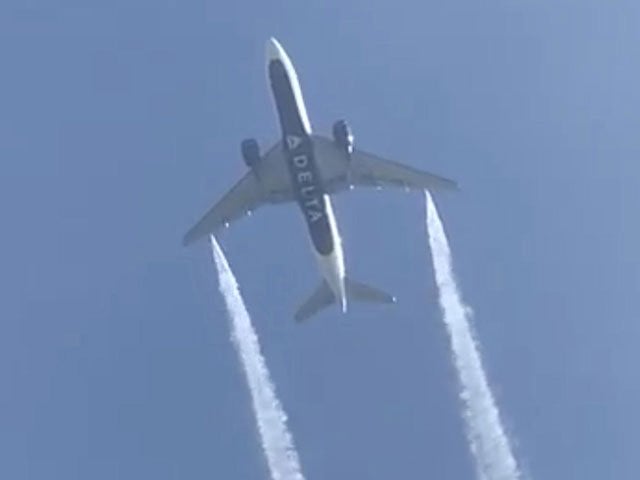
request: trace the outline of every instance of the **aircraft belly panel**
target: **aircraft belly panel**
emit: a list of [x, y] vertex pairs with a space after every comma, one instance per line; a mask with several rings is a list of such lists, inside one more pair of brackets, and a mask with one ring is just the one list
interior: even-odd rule
[[269, 63], [269, 76], [273, 92], [279, 119], [282, 131], [299, 136], [308, 135], [307, 128], [300, 112], [300, 109], [295, 96], [291, 80], [285, 66], [281, 61], [274, 60]]
[[330, 255], [334, 250], [334, 243], [331, 225], [329, 221], [327, 200], [325, 194], [325, 190], [318, 169], [311, 140], [308, 136], [304, 137], [298, 137], [294, 135], [287, 135], [286, 147], [287, 151], [287, 164], [291, 181], [292, 190], [305, 219], [316, 251], [322, 255]]

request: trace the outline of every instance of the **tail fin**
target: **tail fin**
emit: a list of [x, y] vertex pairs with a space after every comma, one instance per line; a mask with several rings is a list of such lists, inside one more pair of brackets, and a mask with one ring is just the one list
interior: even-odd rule
[[[294, 317], [297, 322], [302, 322], [327, 307], [336, 302], [336, 298], [333, 292], [324, 279], [321, 284], [303, 304], [299, 308]], [[345, 286], [347, 298], [350, 300], [372, 303], [396, 303], [395, 297], [383, 291], [345, 277]]]

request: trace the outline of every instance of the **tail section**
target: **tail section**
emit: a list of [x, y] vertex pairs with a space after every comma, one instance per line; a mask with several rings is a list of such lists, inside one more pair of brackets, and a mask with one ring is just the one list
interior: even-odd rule
[[[326, 281], [324, 279], [321, 284], [303, 304], [299, 308], [294, 317], [297, 322], [301, 322], [309, 318], [325, 308], [335, 303], [340, 303]], [[383, 291], [345, 277], [345, 287], [347, 299], [362, 302], [388, 304], [397, 302], [395, 297]], [[346, 302], [342, 307], [343, 311], [346, 311]]]
[[298, 322], [305, 320], [335, 302], [335, 296], [325, 279], [320, 285], [297, 311], [294, 318]]
[[359, 282], [346, 278], [345, 283], [347, 298], [362, 302], [375, 303], [395, 303], [396, 301], [395, 297], [383, 291]]

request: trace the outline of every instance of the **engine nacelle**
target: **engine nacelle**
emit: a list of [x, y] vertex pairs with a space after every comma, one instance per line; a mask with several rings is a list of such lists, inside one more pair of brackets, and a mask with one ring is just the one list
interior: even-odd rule
[[255, 139], [246, 139], [241, 142], [241, 149], [243, 158], [245, 163], [249, 168], [253, 168], [260, 162], [261, 158], [259, 145]]
[[334, 123], [333, 128], [333, 138], [335, 143], [343, 150], [350, 155], [353, 152], [354, 138], [350, 128], [348, 124], [345, 120], [339, 120]]

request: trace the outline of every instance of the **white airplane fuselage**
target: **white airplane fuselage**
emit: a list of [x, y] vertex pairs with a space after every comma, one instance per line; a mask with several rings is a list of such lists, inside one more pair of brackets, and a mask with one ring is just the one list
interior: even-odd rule
[[330, 197], [325, 190], [314, 153], [311, 127], [296, 72], [287, 54], [275, 39], [270, 39], [267, 45], [267, 73], [282, 133], [282, 143], [289, 173], [293, 192], [307, 224], [312, 249], [322, 275], [344, 311], [347, 306], [345, 286], [345, 273], [344, 258], [341, 241]]

